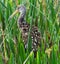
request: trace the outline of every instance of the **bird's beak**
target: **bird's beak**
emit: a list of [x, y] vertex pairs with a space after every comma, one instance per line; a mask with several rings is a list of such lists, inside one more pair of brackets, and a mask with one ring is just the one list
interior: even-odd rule
[[14, 10], [16, 11], [14, 12], [13, 13], [9, 18], [9, 20], [13, 17], [15, 17], [13, 16], [19, 12], [18, 10]]

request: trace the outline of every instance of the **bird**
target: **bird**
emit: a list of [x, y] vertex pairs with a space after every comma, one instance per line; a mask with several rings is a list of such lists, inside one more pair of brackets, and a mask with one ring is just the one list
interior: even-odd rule
[[[15, 12], [8, 18], [10, 19], [17, 13], [18, 13], [19, 11], [20, 15], [18, 18], [17, 23], [19, 29], [20, 29], [21, 33], [22, 37], [21, 35], [24, 45], [24, 48], [27, 49], [28, 47], [28, 36], [30, 35], [28, 35], [30, 27], [30, 24], [26, 22], [25, 18], [26, 12], [26, 7], [24, 5], [20, 5], [16, 8]], [[40, 47], [41, 35], [40, 31], [39, 31], [37, 26], [32, 25], [31, 33], [30, 34], [32, 41], [32, 48], [33, 52], [36, 52], [38, 48], [39, 45]]]

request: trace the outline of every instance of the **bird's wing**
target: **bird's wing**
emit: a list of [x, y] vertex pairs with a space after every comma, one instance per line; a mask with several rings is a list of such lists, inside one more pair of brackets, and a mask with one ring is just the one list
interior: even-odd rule
[[32, 26], [31, 39], [32, 37], [32, 47], [34, 51], [36, 51], [38, 46], [40, 46], [41, 36], [40, 32], [38, 31], [38, 27], [34, 26]]

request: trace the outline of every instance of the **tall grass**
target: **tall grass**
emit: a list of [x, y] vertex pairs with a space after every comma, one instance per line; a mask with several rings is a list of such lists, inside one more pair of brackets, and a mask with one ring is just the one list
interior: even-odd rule
[[[60, 59], [59, 61], [60, 57], [60, 25], [59, 18], [60, 20], [59, 16], [60, 17], [59, 9], [60, 11], [59, 6], [59, 0], [54, 0], [56, 1], [50, 0], [25, 0], [27, 1], [21, 0], [1, 0], [0, 3], [0, 64], [6, 64], [4, 63], [9, 64], [48, 64], [46, 63], [51, 64], [60, 64]], [[17, 25], [17, 21], [19, 14], [18, 14], [13, 18], [10, 20], [8, 20], [9, 16], [13, 13], [17, 6], [21, 4], [21, 3], [25, 5], [27, 10], [26, 16], [26, 20], [30, 25], [30, 32], [33, 24], [34, 25], [37, 26], [39, 30], [41, 33], [42, 37], [41, 44], [41, 49], [39, 46], [38, 49], [37, 54], [35, 58], [34, 57], [33, 51], [31, 51], [31, 42], [30, 33], [29, 31], [28, 44], [28, 49], [26, 52], [23, 45], [23, 42], [21, 38], [21, 33], [18, 28]], [[45, 54], [45, 50], [47, 49], [47, 51]], [[28, 8], [29, 6], [29, 10]]]

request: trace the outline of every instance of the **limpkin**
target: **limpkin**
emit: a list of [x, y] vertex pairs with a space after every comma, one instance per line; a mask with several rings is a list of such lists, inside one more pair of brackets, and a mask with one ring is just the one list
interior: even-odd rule
[[[20, 12], [20, 15], [17, 22], [19, 30], [20, 29], [21, 30], [23, 42], [24, 42], [24, 46], [26, 49], [28, 44], [27, 43], [28, 39], [28, 35], [30, 27], [30, 24], [27, 23], [24, 18], [25, 18], [26, 12], [26, 7], [23, 5], [19, 5], [21, 6], [18, 6], [16, 10], [10, 17], [10, 19], [18, 12]], [[34, 52], [37, 51], [38, 46], [40, 46], [40, 43], [41, 35], [38, 29], [38, 27], [33, 25], [31, 30], [31, 34], [29, 35], [31, 35], [32, 43], [32, 49]]]

